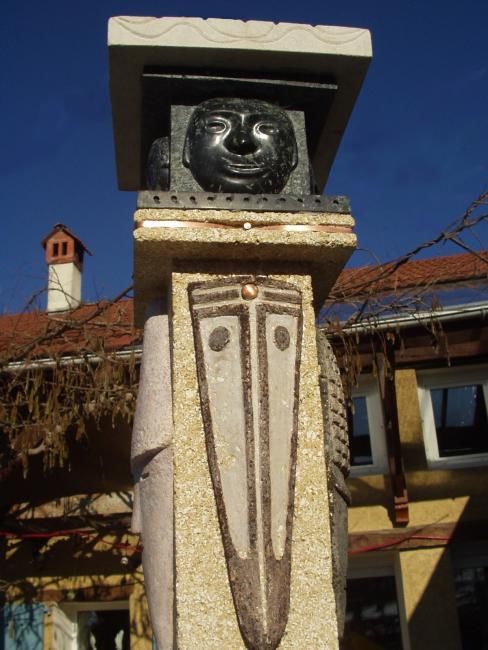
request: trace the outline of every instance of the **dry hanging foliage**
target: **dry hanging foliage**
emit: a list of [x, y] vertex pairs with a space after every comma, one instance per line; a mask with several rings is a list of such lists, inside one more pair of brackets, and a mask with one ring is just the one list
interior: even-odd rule
[[[27, 470], [29, 456], [42, 454], [46, 468], [65, 464], [68, 452], [67, 436], [82, 437], [89, 418], [99, 424], [102, 417], [123, 417], [130, 421], [134, 413], [137, 391], [139, 346], [143, 336], [132, 327], [132, 301], [125, 299], [130, 291], [130, 286], [113, 300], [84, 306], [60, 316], [30, 312], [2, 318], [7, 324], [7, 331], [0, 331], [0, 478], [20, 461]], [[340, 277], [329, 298], [321, 325], [328, 328], [332, 339], [341, 349], [341, 361], [346, 379], [346, 388], [356, 385], [363, 362], [359, 349], [360, 340], [369, 339], [373, 373], [377, 372], [378, 355], [388, 360], [387, 348], [393, 346], [400, 351], [403, 344], [401, 332], [397, 325], [382, 329], [378, 326], [385, 315], [415, 315], [429, 310], [433, 317], [423, 324], [431, 334], [432, 346], [437, 347], [448, 357], [448, 343], [435, 313], [437, 306], [432, 298], [439, 278], [433, 277], [403, 291], [396, 289], [396, 278], [402, 267], [423, 250], [449, 241], [468, 252], [480, 265], [479, 277], [487, 275], [488, 258], [484, 252], [480, 253], [465, 237], [471, 234], [480, 246], [477, 229], [487, 219], [488, 191], [472, 202], [462, 217], [433, 239], [418, 246], [405, 255], [390, 263], [348, 271]], [[337, 306], [349, 308], [346, 317], [337, 318], [333, 311]], [[395, 371], [387, 366], [386, 373]]]
[[[432, 349], [450, 363], [448, 338], [438, 317], [442, 307], [438, 300], [445, 278], [434, 273], [420, 274], [416, 282], [406, 283], [402, 276], [405, 265], [411, 263], [418, 254], [428, 249], [449, 243], [453, 244], [467, 254], [463, 257], [462, 268], [450, 270], [453, 282], [461, 281], [465, 278], [475, 278], [472, 286], [478, 286], [482, 280], [486, 291], [486, 282], [488, 278], [488, 253], [482, 245], [481, 237], [488, 221], [488, 190], [473, 200], [463, 214], [432, 239], [416, 246], [406, 254], [388, 263], [348, 270], [341, 274], [328, 299], [322, 312], [320, 325], [327, 329], [336, 350], [340, 350], [340, 363], [347, 395], [357, 385], [362, 366], [365, 347], [369, 348], [367, 356], [371, 359], [371, 371], [374, 377], [378, 372], [378, 358], [388, 360], [387, 349], [392, 348], [402, 352], [405, 342], [405, 335], [398, 322], [398, 318], [409, 316], [424, 328], [431, 341]], [[382, 368], [387, 373], [395, 372], [388, 362]], [[384, 325], [388, 319], [392, 320], [391, 325]], [[363, 355], [359, 352], [361, 340]]]
[[68, 453], [67, 435], [77, 440], [84, 436], [87, 420], [99, 424], [101, 419], [109, 416], [113, 421], [121, 416], [130, 422], [133, 418], [137, 392], [140, 333], [132, 328], [132, 301], [124, 300], [130, 288], [112, 300], [84, 306], [61, 315], [32, 312], [11, 317], [7, 323], [7, 331], [3, 331], [1, 343], [0, 419], [2, 428], [0, 443], [0, 477], [21, 461], [26, 473], [30, 456], [42, 454], [45, 469], [60, 466], [66, 462]]

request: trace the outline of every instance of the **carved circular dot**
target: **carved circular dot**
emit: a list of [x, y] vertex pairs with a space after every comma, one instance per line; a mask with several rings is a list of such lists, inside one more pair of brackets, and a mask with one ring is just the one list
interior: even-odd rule
[[248, 300], [252, 300], [256, 298], [258, 294], [258, 288], [255, 284], [249, 283], [242, 285], [241, 294], [243, 299]]
[[276, 345], [279, 350], [284, 351], [289, 347], [290, 343], [290, 336], [289, 332], [286, 327], [282, 326], [276, 326], [274, 333], [274, 340]]
[[214, 329], [211, 333], [209, 337], [209, 346], [211, 350], [215, 351], [219, 351], [223, 350], [225, 346], [229, 343], [230, 339], [230, 332], [226, 327], [220, 326]]

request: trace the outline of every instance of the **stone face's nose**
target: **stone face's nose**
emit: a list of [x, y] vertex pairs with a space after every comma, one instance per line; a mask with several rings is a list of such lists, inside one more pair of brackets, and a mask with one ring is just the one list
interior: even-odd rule
[[243, 124], [233, 129], [227, 138], [225, 142], [226, 147], [230, 152], [242, 155], [250, 154], [256, 152], [257, 146], [252, 136], [252, 130], [247, 125]]

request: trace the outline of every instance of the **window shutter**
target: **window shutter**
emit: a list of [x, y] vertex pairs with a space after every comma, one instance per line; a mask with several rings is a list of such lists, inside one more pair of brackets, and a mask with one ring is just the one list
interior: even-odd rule
[[23, 604], [19, 603], [15, 604], [6, 604], [2, 610], [0, 607], [0, 650], [43, 650], [44, 606], [38, 603]]

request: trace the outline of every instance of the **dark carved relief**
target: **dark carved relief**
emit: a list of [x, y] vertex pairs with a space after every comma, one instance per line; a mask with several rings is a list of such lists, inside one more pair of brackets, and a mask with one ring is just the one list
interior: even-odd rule
[[323, 330], [317, 330], [318, 355], [320, 368], [320, 386], [324, 426], [329, 501], [332, 550], [332, 569], [339, 639], [343, 638], [346, 602], [346, 587], [348, 551], [348, 520], [347, 509], [350, 504], [350, 494], [346, 484], [346, 480], [350, 470], [349, 448], [347, 424], [344, 396], [340, 374], [334, 353]]
[[224, 327], [216, 327], [210, 335], [208, 343], [211, 350], [215, 351], [219, 351], [223, 350], [225, 346], [229, 343], [230, 339], [230, 333], [228, 329]]
[[281, 350], [285, 350], [289, 347], [290, 343], [290, 335], [287, 329], [283, 326], [279, 326], [275, 328], [274, 336], [274, 340], [277, 347]]
[[151, 146], [148, 156], [146, 168], [146, 181], [147, 187], [156, 190], [165, 190], [169, 188], [170, 178], [169, 179], [170, 161], [169, 137], [161, 137], [154, 141]]
[[288, 283], [250, 277], [234, 277], [222, 281], [192, 284], [189, 288], [200, 394], [208, 457], [231, 588], [240, 629], [247, 647], [253, 650], [273, 649], [277, 647], [285, 629], [289, 612], [291, 549], [297, 436], [299, 375], [302, 331], [301, 292]]
[[186, 136], [183, 157], [184, 165], [189, 168], [193, 176], [203, 190], [215, 192], [248, 193], [279, 193], [285, 186], [290, 174], [297, 164], [297, 144], [292, 123], [285, 111], [274, 105], [260, 100], [228, 98], [206, 100], [196, 107], [191, 117]]

